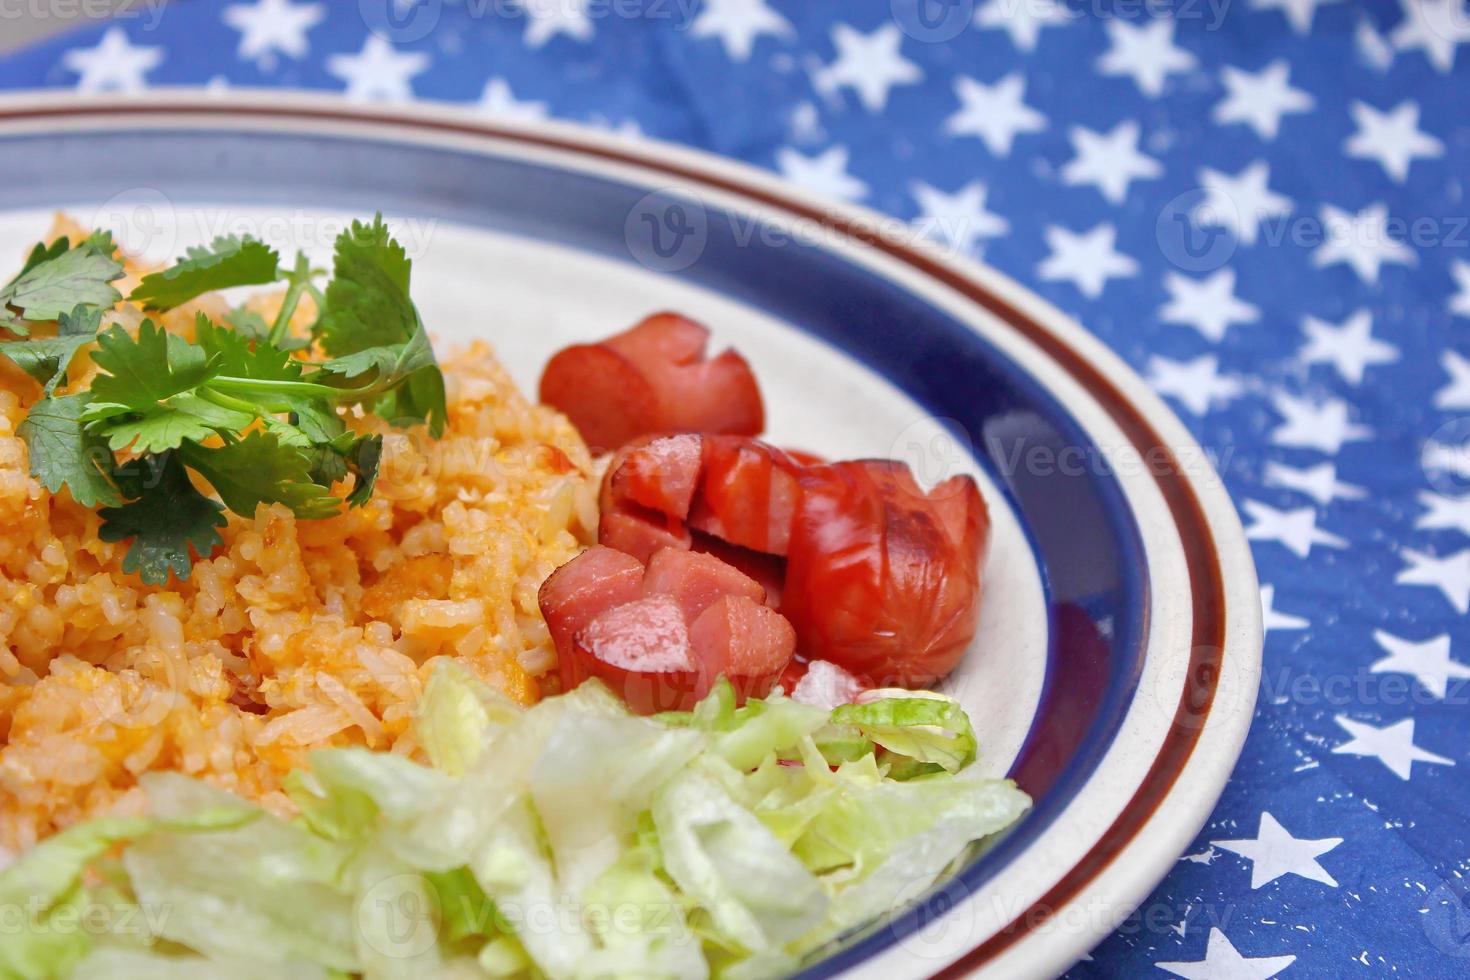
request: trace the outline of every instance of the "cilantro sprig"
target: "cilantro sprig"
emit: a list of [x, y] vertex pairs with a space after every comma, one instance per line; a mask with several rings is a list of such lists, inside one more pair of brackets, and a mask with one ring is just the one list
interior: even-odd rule
[[[65, 487], [82, 506], [100, 507], [102, 539], [130, 542], [122, 567], [154, 585], [189, 577], [194, 559], [218, 548], [226, 511], [250, 517], [260, 504], [281, 503], [303, 519], [326, 518], [371, 499], [382, 451], [382, 437], [352, 433], [344, 417], [357, 406], [397, 425], [422, 424], [437, 438], [447, 417], [443, 377], [410, 293], [411, 262], [378, 215], [370, 224], [356, 222], [337, 239], [331, 279], [322, 289], [316, 280], [325, 275], [302, 256], [287, 267], [266, 244], [247, 237], [222, 238], [141, 281], [128, 300], [153, 312], [173, 310], [207, 293], [239, 286], [285, 283], [282, 308], [272, 322], [239, 308], [219, 323], [200, 312], [192, 341], [145, 318], [135, 331], [102, 322], [122, 296], [109, 284], [123, 274], [109, 236], [95, 236], [77, 247], [37, 245], [20, 274], [0, 291], [0, 327], [27, 339], [0, 342], [0, 352], [43, 385], [43, 394], [19, 429], [30, 450], [31, 472], [53, 493]], [[74, 357], [93, 344], [91, 359], [98, 369], [87, 390], [59, 393]], [[307, 295], [319, 311], [309, 339], [289, 335], [290, 323]], [[33, 336], [29, 326], [54, 320], [54, 335]], [[351, 477], [351, 489], [339, 497], [333, 491]]]

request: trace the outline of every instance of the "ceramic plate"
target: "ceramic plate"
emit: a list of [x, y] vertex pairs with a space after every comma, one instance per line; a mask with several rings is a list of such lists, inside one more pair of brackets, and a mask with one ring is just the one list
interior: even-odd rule
[[1122, 920], [1164, 875], [1203, 824], [1229, 775], [1251, 718], [1262, 650], [1257, 581], [1236, 515], [1205, 454], [1145, 384], [1081, 327], [1000, 274], [925, 246], [893, 219], [813, 198], [761, 172], [696, 152], [555, 125], [509, 126], [448, 110], [355, 108], [317, 98], [183, 92], [112, 103], [36, 96], [0, 102], [0, 248], [17, 260], [60, 208], [85, 222], [114, 229], [125, 246], [164, 260], [219, 233], [238, 232], [326, 255], [344, 218], [382, 209], [416, 260], [415, 294], [439, 343], [486, 339], [532, 391], [542, 362], [561, 345], [607, 335], [662, 307], [699, 318], [752, 361], [765, 391], [772, 440], [837, 456], [892, 456], [908, 461], [926, 483], [965, 471], [980, 478], [995, 521], [980, 631], [961, 669], [946, 682], [977, 722], [986, 772], [1011, 775], [1036, 801], [1033, 810], [946, 881], [811, 962], [803, 977], [1044, 976], [1063, 971]]

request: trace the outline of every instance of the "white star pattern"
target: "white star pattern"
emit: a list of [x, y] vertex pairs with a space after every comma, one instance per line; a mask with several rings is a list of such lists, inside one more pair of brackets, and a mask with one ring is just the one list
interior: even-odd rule
[[1263, 630], [1268, 633], [1273, 630], [1297, 631], [1309, 628], [1312, 623], [1306, 618], [1278, 611], [1274, 608], [1275, 590], [1274, 585], [1264, 584], [1260, 586], [1260, 598], [1262, 609]]
[[1158, 968], [1187, 980], [1270, 980], [1297, 960], [1294, 955], [1263, 957], [1244, 957], [1219, 928], [1211, 927], [1204, 960], [1188, 962], [1156, 962]]
[[1134, 180], [1159, 178], [1163, 172], [1162, 166], [1155, 160], [1139, 152], [1140, 127], [1134, 120], [1121, 123], [1106, 135], [1081, 127], [1073, 127], [1069, 135], [1076, 155], [1060, 171], [1063, 182], [1073, 186], [1087, 184], [1096, 186], [1105, 199], [1119, 205], [1125, 200], [1129, 183]]
[[1175, 24], [1172, 19], [1162, 17], [1141, 22], [1141, 26], [1135, 26], [1128, 21], [1116, 18], [1108, 19], [1105, 23], [1111, 47], [1097, 62], [1100, 74], [1112, 76], [1131, 76], [1143, 95], [1156, 98], [1163, 94], [1167, 77], [1171, 74], [1190, 71], [1199, 64], [1193, 54], [1174, 45]]
[[1037, 273], [1041, 279], [1049, 281], [1070, 281], [1088, 298], [1100, 297], [1108, 279], [1130, 277], [1137, 274], [1139, 267], [1135, 260], [1115, 250], [1116, 230], [1112, 224], [1102, 223], [1084, 233], [1075, 233], [1058, 226], [1048, 226], [1045, 232], [1046, 241], [1051, 253], [1038, 267]]
[[1450, 377], [1450, 383], [1437, 392], [1434, 401], [1435, 407], [1444, 410], [1470, 409], [1470, 360], [1451, 350], [1445, 350], [1439, 362]]
[[1296, 838], [1285, 829], [1271, 813], [1262, 811], [1255, 839], [1214, 840], [1211, 845], [1244, 857], [1252, 863], [1251, 889], [1255, 890], [1287, 874], [1293, 874], [1337, 888], [1338, 883], [1316, 859], [1330, 852], [1344, 841], [1338, 837], [1311, 840]]
[[553, 38], [563, 34], [576, 41], [585, 42], [590, 41], [595, 32], [588, 10], [592, 0], [517, 0], [526, 18], [524, 37], [525, 44], [532, 49], [540, 48]]
[[1066, 25], [1072, 17], [1062, 0], [988, 0], [976, 13], [973, 21], [983, 28], [1004, 30], [1018, 49], [1024, 52], [1035, 51], [1042, 28]]
[[785, 178], [811, 191], [845, 200], [859, 200], [867, 195], [868, 187], [864, 182], [848, 174], [849, 152], [845, 146], [835, 145], [815, 157], [808, 157], [789, 147], [778, 149], [776, 157], [777, 166]]
[[1042, 132], [1046, 127], [1046, 117], [1024, 104], [1025, 81], [1021, 73], [1010, 73], [989, 86], [967, 77], [957, 77], [954, 86], [956, 95], [961, 103], [961, 108], [946, 120], [945, 129], [951, 136], [979, 136], [993, 156], [1005, 157], [1010, 154], [1016, 134]]
[[1217, 358], [1212, 355], [1204, 355], [1188, 362], [1173, 361], [1156, 355], [1150, 358], [1148, 380], [1150, 384], [1159, 394], [1173, 398], [1196, 416], [1203, 416], [1214, 406], [1222, 405], [1239, 396], [1244, 388], [1236, 378], [1219, 376]]
[[1414, 762], [1454, 766], [1452, 760], [1421, 748], [1414, 744], [1415, 719], [1408, 718], [1381, 728], [1368, 723], [1356, 721], [1345, 715], [1337, 715], [1334, 720], [1350, 736], [1350, 740], [1332, 748], [1332, 753], [1377, 758], [1395, 775], [1406, 781], [1410, 779]]
[[1464, 317], [1470, 318], [1470, 262], [1456, 260], [1450, 269], [1457, 285], [1457, 294], [1451, 298], [1448, 308], [1450, 313]]
[[1377, 71], [1386, 72], [1394, 61], [1394, 51], [1388, 41], [1374, 26], [1371, 20], [1365, 16], [1360, 18], [1354, 33], [1354, 41], [1360, 56], [1365, 63]]
[[1281, 10], [1296, 33], [1305, 35], [1310, 33], [1317, 7], [1323, 4], [1341, 2], [1341, 0], [1251, 0], [1251, 7], [1258, 10], [1277, 9]]
[[308, 32], [324, 18], [326, 9], [319, 3], [292, 4], [291, 0], [259, 0], [254, 5], [236, 4], [226, 7], [222, 14], [224, 23], [242, 33], [237, 53], [242, 60], [254, 61], [264, 70], [273, 70], [277, 53], [296, 59], [304, 58], [309, 52]]
[[1400, 553], [1407, 566], [1394, 578], [1397, 585], [1415, 585], [1438, 588], [1456, 611], [1462, 615], [1470, 611], [1470, 548], [1443, 558], [1404, 547]]
[[517, 100], [505, 78], [492, 78], [485, 85], [478, 105], [481, 111], [489, 115], [504, 119], [523, 121], [533, 121], [545, 118], [548, 113], [548, 106], [545, 102]]
[[386, 102], [407, 101], [413, 97], [411, 79], [425, 70], [429, 63], [428, 55], [418, 52], [397, 52], [389, 42], [376, 35], [369, 35], [357, 55], [340, 54], [331, 56], [327, 62], [327, 72], [346, 83], [346, 97], [355, 101], [381, 101]]
[[112, 26], [106, 32], [95, 48], [67, 50], [62, 57], [62, 66], [79, 76], [76, 85], [77, 91], [84, 94], [111, 92], [134, 94], [147, 89], [146, 74], [163, 62], [164, 52], [161, 47], [145, 47], [132, 45], [122, 27]]
[[1194, 212], [1193, 220], [1202, 226], [1228, 227], [1242, 244], [1251, 245], [1256, 242], [1261, 224], [1267, 219], [1288, 214], [1294, 204], [1290, 199], [1272, 192], [1267, 185], [1269, 178], [1269, 165], [1264, 161], [1256, 161], [1232, 176], [1204, 167], [1199, 174], [1199, 181], [1206, 195]]
[[1438, 158], [1444, 154], [1444, 143], [1418, 128], [1420, 108], [1414, 101], [1404, 101], [1388, 112], [1384, 113], [1361, 101], [1355, 101], [1350, 107], [1357, 131], [1343, 146], [1348, 156], [1377, 161], [1394, 181], [1402, 183], [1406, 180], [1413, 160]]
[[1323, 205], [1321, 215], [1324, 240], [1312, 253], [1312, 261], [1319, 269], [1341, 263], [1347, 264], [1362, 281], [1370, 285], [1376, 284], [1383, 264], [1415, 265], [1417, 260], [1414, 251], [1391, 235], [1387, 205], [1375, 204], [1353, 214], [1331, 205]]
[[1304, 364], [1331, 364], [1343, 379], [1354, 386], [1360, 384], [1368, 366], [1393, 363], [1399, 359], [1398, 347], [1372, 337], [1372, 316], [1368, 310], [1359, 310], [1338, 326], [1310, 316], [1303, 320], [1303, 330], [1309, 340], [1299, 355]]
[[1404, 18], [1389, 36], [1394, 47], [1401, 51], [1422, 49], [1429, 61], [1438, 71], [1448, 74], [1453, 68], [1458, 45], [1470, 42], [1470, 18], [1464, 13], [1463, 0], [1399, 0]]
[[791, 38], [796, 33], [789, 21], [766, 5], [765, 0], [704, 0], [697, 17], [690, 28], [692, 36], [698, 38], [719, 37], [730, 61], [745, 62], [750, 59], [757, 39], [766, 34], [785, 39]]
[[1413, 676], [1425, 690], [1441, 701], [1447, 696], [1450, 679], [1461, 680], [1470, 679], [1470, 666], [1451, 660], [1451, 637], [1446, 633], [1421, 642], [1407, 640], [1378, 629], [1374, 634], [1374, 640], [1389, 655], [1374, 662], [1369, 668], [1372, 673], [1399, 673]]
[[1326, 506], [1338, 499], [1363, 499], [1369, 494], [1363, 487], [1339, 482], [1336, 477], [1336, 466], [1329, 461], [1309, 468], [1297, 468], [1268, 460], [1263, 473], [1263, 484], [1269, 487], [1278, 487], [1304, 494], [1321, 506]]
[[1158, 311], [1162, 322], [1191, 326], [1212, 343], [1222, 342], [1231, 324], [1249, 324], [1259, 320], [1259, 308], [1234, 296], [1236, 276], [1232, 269], [1222, 269], [1202, 280], [1195, 280], [1175, 272], [1167, 273], [1163, 284], [1171, 299]]
[[1281, 511], [1260, 502], [1247, 499], [1241, 504], [1252, 523], [1246, 530], [1247, 540], [1280, 543], [1299, 558], [1308, 558], [1314, 544], [1340, 549], [1347, 547], [1347, 541], [1316, 526], [1316, 510], [1312, 507]]
[[842, 23], [833, 27], [832, 38], [838, 54], [836, 60], [822, 71], [818, 87], [825, 91], [844, 86], [852, 86], [866, 110], [876, 113], [885, 109], [893, 85], [915, 84], [924, 77], [917, 65], [903, 57], [900, 48], [904, 36], [897, 25], [890, 22], [867, 36]]
[[1224, 67], [1221, 78], [1228, 94], [1214, 107], [1212, 119], [1218, 124], [1246, 123], [1264, 140], [1273, 140], [1278, 133], [1283, 115], [1306, 112], [1315, 107], [1315, 100], [1304, 91], [1289, 87], [1290, 67], [1284, 59], [1272, 62], [1259, 72], [1252, 73], [1230, 66]]
[[1273, 406], [1285, 421], [1271, 433], [1271, 443], [1287, 447], [1312, 449], [1335, 456], [1346, 442], [1365, 440], [1372, 435], [1372, 429], [1349, 421], [1349, 404], [1338, 399], [1326, 399], [1317, 403], [1282, 393], [1273, 398]]
[[1004, 219], [986, 210], [987, 187], [979, 182], [971, 182], [952, 194], [947, 194], [923, 182], [915, 182], [912, 192], [921, 212], [914, 222], [915, 227], [926, 237], [946, 244], [956, 251], [965, 254], [975, 253], [977, 240], [997, 237], [1007, 233], [1010, 227]]

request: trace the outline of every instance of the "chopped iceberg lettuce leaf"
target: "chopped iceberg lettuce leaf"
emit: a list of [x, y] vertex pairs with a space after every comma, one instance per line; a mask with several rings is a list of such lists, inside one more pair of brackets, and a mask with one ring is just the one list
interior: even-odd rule
[[[23, 943], [0, 942], [0, 978], [280, 977], [284, 980], [451, 978], [757, 980], [789, 973], [844, 934], [919, 897], [982, 841], [1017, 820], [1030, 802], [1012, 783], [976, 775], [974, 731], [956, 701], [926, 692], [880, 691], [831, 712], [778, 695], [742, 704], [724, 681], [690, 712], [638, 718], [597, 681], [522, 710], [447, 658], [435, 666], [413, 724], [418, 757], [356, 748], [321, 749], [286, 784], [300, 815], [284, 820], [223, 791], [176, 774], [143, 777], [149, 817], [80, 824], [33, 849], [0, 874], [0, 901], [35, 901], [40, 918]], [[47, 929], [48, 918], [103, 901], [140, 911], [150, 927], [136, 935]]]

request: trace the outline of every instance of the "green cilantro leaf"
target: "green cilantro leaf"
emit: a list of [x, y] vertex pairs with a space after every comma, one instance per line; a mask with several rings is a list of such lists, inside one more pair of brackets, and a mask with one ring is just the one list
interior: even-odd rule
[[426, 333], [420, 325], [405, 343], [367, 348], [326, 362], [320, 371], [345, 379], [344, 392], [357, 401], [371, 402], [381, 400], [375, 407], [376, 413], [396, 423], [428, 422], [435, 438], [442, 434], [447, 414], [446, 396], [442, 376]]
[[144, 320], [135, 339], [117, 324], [98, 336], [99, 350], [93, 354], [94, 361], [106, 374], [98, 376], [93, 383], [94, 407], [146, 413], [156, 409], [159, 403], [198, 386], [211, 374], [205, 350], [166, 332], [149, 320]]
[[201, 314], [196, 317], [196, 341], [212, 361], [215, 373], [224, 376], [262, 380], [297, 381], [302, 377], [302, 365], [287, 352], [271, 345], [262, 339], [253, 340], [237, 332], [218, 327], [206, 316]]
[[113, 456], [101, 439], [87, 432], [81, 420], [86, 409], [89, 395], [83, 393], [56, 397], [48, 397], [35, 404], [16, 432], [28, 445], [31, 472], [51, 493], [57, 493], [64, 485], [78, 504], [89, 508], [99, 505], [119, 505], [122, 499], [109, 477], [113, 467]]
[[370, 348], [405, 343], [419, 328], [419, 317], [410, 298], [411, 263], [402, 246], [392, 239], [380, 213], [369, 226], [356, 221], [338, 237], [335, 247], [334, 273], [325, 293], [326, 307], [318, 324], [319, 338], [324, 350], [334, 357], [352, 354]]
[[100, 326], [102, 311], [94, 307], [78, 306], [74, 311], [61, 317], [57, 336], [0, 344], [0, 354], [7, 357], [43, 386], [44, 394], [50, 396], [59, 384], [65, 383], [69, 366], [78, 350], [93, 341]]
[[356, 485], [345, 501], [352, 507], [360, 507], [370, 499], [374, 490], [380, 467], [383, 447], [383, 438], [379, 435], [370, 435], [362, 438], [357, 441], [347, 459], [349, 468], [356, 478]]
[[262, 340], [266, 338], [270, 330], [270, 326], [259, 313], [244, 307], [237, 307], [229, 312], [225, 317], [226, 322], [236, 333], [253, 340]]
[[202, 556], [208, 556], [223, 541], [217, 530], [227, 525], [222, 506], [199, 492], [174, 454], [156, 457], [143, 457], [128, 466], [121, 479], [133, 500], [125, 505], [105, 508], [99, 513], [104, 521], [98, 533], [103, 540], [112, 542], [133, 539], [121, 565], [124, 572], [136, 572], [146, 584], [163, 585], [171, 574], [186, 581], [193, 570], [190, 548]]
[[210, 247], [194, 247], [187, 250], [186, 257], [168, 269], [145, 277], [128, 298], [152, 310], [166, 311], [177, 307], [205, 293], [238, 286], [267, 284], [279, 278], [279, 255], [261, 241], [248, 237], [227, 236], [216, 238]]
[[240, 440], [212, 450], [189, 443], [182, 448], [185, 462], [208, 481], [231, 511], [246, 516], [254, 515], [258, 504], [278, 502], [290, 507], [297, 516], [310, 519], [328, 517], [336, 512], [341, 503], [328, 489], [312, 482], [311, 461], [301, 449], [284, 443], [276, 432], [252, 431]]
[[0, 305], [17, 308], [25, 320], [36, 321], [55, 320], [79, 306], [111, 308], [122, 296], [110, 283], [123, 276], [123, 265], [113, 257], [111, 241], [94, 237], [73, 248], [58, 248], [66, 243], [64, 238], [47, 250], [37, 245], [22, 273], [0, 290]]

